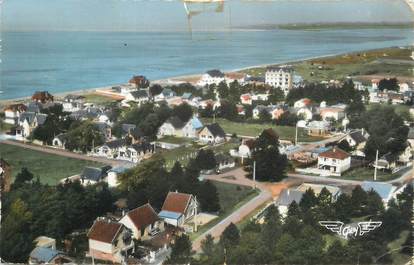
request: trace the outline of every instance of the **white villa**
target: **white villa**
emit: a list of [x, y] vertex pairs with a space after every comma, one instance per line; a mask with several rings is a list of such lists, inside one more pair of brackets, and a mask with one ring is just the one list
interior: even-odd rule
[[325, 170], [329, 172], [329, 174], [332, 174], [340, 176], [341, 174], [350, 168], [351, 162], [351, 156], [346, 152], [337, 147], [335, 147], [331, 149], [326, 151], [319, 154], [318, 159], [318, 163], [317, 165], [318, 169]]
[[291, 66], [285, 65], [284, 66], [274, 67], [268, 67], [265, 74], [265, 84], [269, 85], [273, 87], [280, 87], [285, 94], [286, 96], [292, 87], [292, 77], [293, 69]]

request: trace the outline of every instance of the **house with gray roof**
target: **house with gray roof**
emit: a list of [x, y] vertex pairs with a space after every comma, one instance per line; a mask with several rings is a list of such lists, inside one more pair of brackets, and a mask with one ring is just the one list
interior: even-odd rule
[[226, 139], [226, 135], [224, 131], [221, 126], [217, 123], [215, 123], [204, 126], [199, 133], [198, 137], [200, 142], [208, 144], [215, 144], [224, 142]]
[[284, 217], [286, 217], [289, 207], [294, 200], [297, 204], [299, 204], [301, 200], [304, 193], [304, 192], [299, 190], [293, 189], [284, 189], [280, 194], [275, 204], [278, 208], [280, 214]]
[[18, 125], [16, 129], [16, 135], [17, 139], [21, 139], [29, 137], [30, 135], [33, 131], [35, 129], [39, 126], [44, 124], [46, 120], [47, 116], [46, 114], [31, 112], [25, 112], [20, 115], [18, 122]]
[[94, 167], [85, 167], [80, 175], [80, 180], [81, 184], [85, 186], [88, 185], [92, 185], [102, 181], [107, 177], [107, 174], [110, 169], [110, 166], [109, 168], [105, 166], [105, 167], [98, 168]]
[[200, 120], [195, 116], [191, 117], [187, 122], [183, 122], [178, 116], [173, 116], [168, 119], [159, 129], [157, 135], [159, 139], [165, 136], [186, 137], [189, 138], [197, 138], [198, 132], [203, 126]]
[[62, 252], [51, 248], [43, 247], [35, 247], [30, 254], [28, 262], [30, 264], [39, 264], [43, 263], [50, 264], [56, 264], [71, 263], [74, 261]]

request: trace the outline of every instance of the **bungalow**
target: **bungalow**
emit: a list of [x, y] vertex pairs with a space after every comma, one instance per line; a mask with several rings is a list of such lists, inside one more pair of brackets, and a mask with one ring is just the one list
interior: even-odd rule
[[31, 134], [34, 129], [41, 125], [43, 125], [46, 120], [47, 116], [46, 114], [43, 114], [31, 112], [25, 112], [21, 114], [20, 115], [18, 123], [19, 125], [16, 129], [16, 137], [21, 138], [27, 138]]
[[45, 247], [35, 247], [31, 252], [29, 256], [28, 264], [40, 264], [44, 263], [49, 264], [56, 264], [73, 263], [73, 260], [66, 255], [62, 252], [51, 248]]
[[114, 263], [124, 263], [127, 257], [134, 252], [134, 241], [132, 240], [131, 231], [122, 224], [101, 218], [97, 218], [87, 234], [89, 246], [89, 255], [94, 259], [113, 262]]
[[63, 133], [61, 133], [54, 137], [52, 141], [52, 146], [56, 148], [65, 149], [67, 138], [67, 134]]
[[54, 101], [54, 97], [47, 91], [37, 91], [31, 96], [32, 101], [42, 103], [52, 102]]
[[218, 123], [215, 123], [204, 126], [199, 133], [198, 137], [199, 139], [202, 143], [215, 144], [223, 142], [226, 140], [226, 136], [224, 131]]
[[13, 125], [17, 125], [18, 123], [19, 118], [21, 114], [27, 111], [27, 106], [23, 104], [14, 104], [7, 106], [4, 110], [5, 119], [4, 120], [5, 123]]
[[138, 90], [132, 91], [126, 94], [125, 99], [126, 102], [135, 102], [139, 105], [143, 104], [144, 103], [149, 102], [150, 99], [147, 90], [141, 89], [142, 90]]
[[163, 204], [161, 211], [158, 215], [161, 218], [168, 224], [175, 226], [181, 227], [184, 223], [195, 215], [197, 211], [197, 202], [195, 197], [190, 194], [180, 193], [176, 192], [169, 192]]
[[320, 153], [318, 157], [318, 163], [317, 165], [318, 169], [329, 171], [330, 173], [334, 173], [340, 175], [344, 172], [350, 168], [351, 162], [351, 157], [348, 153], [337, 147], [334, 147], [334, 148], [324, 152]]
[[155, 145], [145, 142], [140, 142], [142, 143], [138, 143], [127, 146], [122, 146], [118, 148], [116, 158], [119, 159], [130, 161], [134, 163], [138, 163], [139, 162], [143, 159], [151, 156], [155, 151]]
[[83, 186], [92, 185], [97, 184], [97, 183], [102, 181], [107, 177], [107, 173], [109, 169], [106, 167], [99, 168], [93, 167], [85, 167], [80, 175], [80, 181]]
[[235, 167], [235, 161], [231, 156], [219, 153], [215, 155], [215, 159], [217, 164], [216, 168], [219, 172], [226, 169], [233, 168]]
[[309, 136], [326, 136], [329, 132], [330, 128], [330, 124], [328, 122], [324, 121], [313, 121], [309, 122], [306, 128]]
[[132, 231], [134, 239], [139, 240], [145, 240], [149, 239], [153, 236], [160, 232], [164, 231], [164, 222], [160, 219], [155, 211], [149, 203], [148, 203], [130, 211], [125, 215], [121, 219], [119, 222]]
[[362, 186], [361, 184], [362, 189], [366, 191], [366, 192], [375, 191], [381, 198], [384, 204], [386, 207], [389, 201], [393, 196], [393, 194], [396, 189], [396, 187], [388, 183], [380, 182], [367, 181], [363, 181]]
[[128, 144], [127, 143], [126, 139], [119, 139], [115, 140], [109, 141], [100, 146], [95, 148], [93, 152], [94, 152], [94, 156], [95, 155], [112, 159], [117, 158], [118, 156], [118, 150], [122, 147], [126, 146]]
[[278, 206], [277, 207], [281, 216], [286, 217], [288, 212], [289, 207], [294, 201], [298, 204], [299, 204], [301, 200], [304, 193], [304, 192], [299, 190], [291, 189], [287, 188], [289, 189], [283, 189], [274, 205]]
[[210, 85], [214, 84], [217, 85], [224, 81], [225, 81], [225, 74], [219, 70], [215, 69], [214, 70], [210, 70], [203, 74], [199, 81], [197, 83], [198, 86], [203, 86]]
[[345, 111], [343, 108], [333, 107], [323, 107], [325, 108], [320, 108], [319, 112], [321, 117], [324, 121], [329, 120], [333, 120], [337, 121], [345, 117]]
[[157, 102], [166, 100], [170, 98], [176, 97], [176, 93], [172, 90], [167, 88], [166, 89], [162, 89], [164, 90], [159, 94], [154, 97], [154, 101], [156, 101]]
[[252, 95], [250, 93], [247, 93], [240, 95], [240, 100], [241, 104], [244, 104], [251, 105], [253, 100], [252, 99]]
[[328, 190], [331, 194], [331, 195], [332, 202], [335, 202], [341, 194], [342, 193], [339, 187], [334, 186], [330, 185], [319, 184], [303, 183], [298, 187], [297, 186], [297, 190], [302, 192], [305, 193], [308, 189], [312, 189], [314, 192], [315, 196], [319, 196], [319, 195], [324, 188]]
[[393, 153], [389, 152], [380, 157], [376, 163], [375, 160], [372, 164], [373, 167], [378, 169], [385, 170], [393, 170], [397, 165], [398, 155]]
[[346, 136], [342, 141], [347, 141], [350, 147], [360, 150], [364, 148], [366, 142], [369, 135], [363, 131], [365, 130], [363, 129], [359, 130], [354, 130], [352, 131], [348, 134]]
[[197, 134], [198, 132], [203, 126], [200, 120], [195, 116], [192, 117], [189, 121], [185, 122], [182, 121], [179, 117], [175, 116], [168, 118], [168, 120], [159, 128], [157, 136], [160, 137], [158, 138], [165, 136], [186, 137], [191, 138], [197, 138]]

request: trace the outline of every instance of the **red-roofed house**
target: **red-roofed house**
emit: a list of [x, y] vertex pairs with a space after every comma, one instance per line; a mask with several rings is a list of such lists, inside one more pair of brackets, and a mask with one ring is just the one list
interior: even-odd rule
[[339, 174], [339, 175], [349, 169], [351, 164], [351, 157], [348, 153], [337, 147], [333, 148], [319, 154], [318, 159], [318, 168], [324, 170], [326, 170], [332, 173]]
[[163, 219], [167, 223], [176, 226], [181, 226], [189, 219], [193, 217], [196, 213], [197, 204], [196, 199], [193, 195], [175, 192], [169, 192], [165, 200], [160, 213], [159, 212], [159, 217]]
[[134, 243], [131, 236], [131, 233], [123, 224], [102, 219], [97, 219], [92, 226], [87, 235], [89, 240], [89, 255], [94, 259], [110, 261], [116, 263], [122, 263], [128, 255], [134, 252]]
[[149, 239], [154, 235], [160, 232], [164, 231], [164, 222], [160, 219], [155, 211], [149, 203], [141, 206], [130, 211], [124, 216], [123, 216], [119, 222], [121, 223], [131, 230], [135, 239], [139, 240], [140, 239], [145, 240]]

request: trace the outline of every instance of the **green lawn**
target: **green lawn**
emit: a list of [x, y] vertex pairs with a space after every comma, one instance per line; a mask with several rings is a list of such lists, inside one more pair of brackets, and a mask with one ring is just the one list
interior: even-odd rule
[[192, 146], [184, 146], [169, 150], [162, 150], [161, 154], [164, 158], [166, 161], [166, 165], [168, 169], [172, 168], [175, 162], [177, 161], [181, 163], [181, 165], [185, 166], [188, 162], [189, 158], [195, 158], [196, 155], [198, 151], [199, 147], [195, 145], [190, 145]]
[[[294, 141], [295, 135], [295, 127], [291, 126], [276, 126], [270, 123], [249, 123], [235, 122], [224, 119], [216, 119], [216, 121], [223, 128], [225, 132], [231, 134], [236, 133], [237, 135], [250, 136], [256, 137], [265, 129], [269, 128], [273, 128], [279, 135], [280, 139]], [[318, 137], [314, 137], [308, 136], [304, 129], [298, 128], [298, 142], [305, 142], [318, 141], [324, 138]], [[206, 124], [213, 122], [211, 118], [203, 118], [202, 122]]]
[[116, 102], [116, 100], [108, 96], [101, 95], [92, 93], [90, 94], [83, 95], [85, 96], [85, 102], [97, 104], [102, 104], [104, 105], [109, 103]]
[[4, 158], [12, 167], [12, 176], [15, 177], [20, 171], [22, 167], [26, 167], [33, 173], [35, 177], [39, 176], [41, 182], [53, 185], [57, 184], [60, 179], [65, 178], [80, 173], [85, 166], [102, 166], [102, 164], [85, 160], [81, 160], [48, 154], [41, 152], [30, 150], [15, 146], [4, 144], [0, 144], [0, 157]]
[[184, 137], [183, 137], [165, 136], [157, 140], [159, 142], [164, 142], [174, 144], [183, 144], [191, 142], [191, 139]]
[[225, 183], [221, 182], [213, 181], [214, 185], [216, 186], [218, 191], [221, 209], [218, 218], [211, 221], [203, 226], [199, 228], [197, 232], [190, 235], [190, 239], [195, 239], [199, 236], [218, 223], [256, 196], [260, 193], [259, 192], [249, 187]]
[[[372, 168], [359, 167], [359, 168], [352, 169], [346, 172], [340, 177], [337, 177], [342, 179], [357, 180], [373, 180], [374, 176], [374, 169]], [[386, 181], [394, 179], [399, 177], [409, 169], [405, 169], [393, 174], [379, 170], [377, 172], [377, 181]]]

